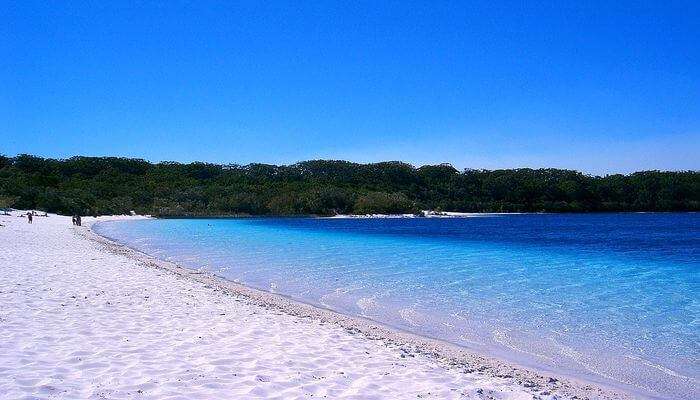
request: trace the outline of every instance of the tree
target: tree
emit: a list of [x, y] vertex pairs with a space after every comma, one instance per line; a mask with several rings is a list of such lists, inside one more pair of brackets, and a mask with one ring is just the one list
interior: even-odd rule
[[36, 209], [66, 214], [81, 213], [124, 213], [131, 210], [158, 215], [248, 214], [252, 215], [297, 214], [331, 215], [337, 213], [410, 213], [420, 209], [474, 212], [543, 211], [562, 212], [579, 211], [700, 211], [700, 173], [696, 171], [667, 172], [661, 171], [643, 171], [627, 175], [589, 176], [573, 170], [547, 169], [457, 170], [449, 164], [429, 165], [418, 168], [399, 161], [364, 164], [333, 160], [312, 160], [285, 166], [263, 164], [235, 165], [164, 162], [154, 164], [143, 160], [113, 157], [74, 157], [64, 160], [47, 159], [26, 154], [13, 157], [0, 156], [0, 201], [17, 208]]

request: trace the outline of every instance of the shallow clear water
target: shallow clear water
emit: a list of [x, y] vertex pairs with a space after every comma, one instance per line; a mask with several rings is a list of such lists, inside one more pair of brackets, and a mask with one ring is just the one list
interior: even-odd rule
[[172, 219], [98, 223], [96, 232], [152, 255], [195, 268], [203, 268], [232, 280], [350, 314], [364, 316], [405, 330], [442, 339], [530, 366], [633, 389], [644, 394], [669, 398], [700, 398], [700, 214], [552, 214], [506, 215], [448, 219], [328, 219], [294, 218], [229, 219]]

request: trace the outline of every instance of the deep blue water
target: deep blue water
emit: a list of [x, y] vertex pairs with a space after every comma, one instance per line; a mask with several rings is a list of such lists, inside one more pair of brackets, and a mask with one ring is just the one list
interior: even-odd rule
[[232, 219], [174, 219], [100, 223], [93, 228], [99, 233], [150, 254], [195, 268], [204, 268], [226, 278], [353, 315], [361, 315], [411, 332], [439, 338], [523, 364], [637, 390], [648, 395], [670, 398], [700, 398], [700, 213], [660, 214], [527, 214], [445, 219], [329, 219], [298, 218]]

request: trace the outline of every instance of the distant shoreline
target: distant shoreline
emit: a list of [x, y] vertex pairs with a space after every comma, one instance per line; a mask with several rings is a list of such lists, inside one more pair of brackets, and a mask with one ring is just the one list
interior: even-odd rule
[[153, 163], [138, 159], [111, 157], [73, 157], [66, 159], [50, 159], [23, 154], [12, 157], [0, 156], [0, 174], [3, 179], [17, 184], [0, 186], [0, 207], [39, 209], [58, 214], [108, 215], [125, 214], [132, 210], [140, 214], [180, 216], [187, 215], [307, 215], [330, 216], [337, 214], [406, 214], [428, 209], [457, 211], [468, 213], [495, 212], [557, 212], [680, 211], [700, 211], [700, 198], [697, 188], [700, 183], [700, 171], [643, 171], [627, 174], [593, 176], [578, 171], [552, 168], [478, 169], [458, 169], [448, 164], [414, 166], [399, 160], [365, 164], [336, 160], [310, 160], [288, 165], [251, 164], [245, 165], [226, 165], [196, 162], [190, 163]]
[[306, 214], [231, 214], [192, 215], [190, 214], [174, 215], [149, 215], [149, 217], [160, 219], [245, 219], [268, 218], [313, 218], [336, 219], [376, 219], [427, 218], [462, 218], [492, 216], [525, 215], [544, 215], [548, 214], [565, 215], [577, 215], [581, 214], [585, 215], [606, 214], [694, 214], [699, 211], [601, 211], [579, 212], [554, 212], [549, 211], [545, 212], [446, 212], [447, 215], [416, 216], [413, 214], [344, 214], [328, 215]]

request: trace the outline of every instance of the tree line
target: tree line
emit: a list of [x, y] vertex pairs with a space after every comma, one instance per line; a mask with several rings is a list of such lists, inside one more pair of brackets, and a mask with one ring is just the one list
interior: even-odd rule
[[541, 212], [672, 211], [700, 211], [700, 171], [671, 172], [645, 171], [624, 175], [590, 176], [574, 170], [550, 169], [458, 170], [448, 164], [415, 167], [402, 161], [361, 164], [344, 161], [316, 160], [281, 166], [264, 164], [224, 165], [196, 162], [187, 164], [172, 162], [151, 163], [140, 159], [109, 157], [75, 157], [60, 160], [26, 155], [12, 157], [0, 156], [0, 207], [39, 210], [63, 214], [118, 214], [131, 212], [167, 216], [222, 215], [318, 215], [382, 213], [413, 213], [423, 209], [470, 212]]

